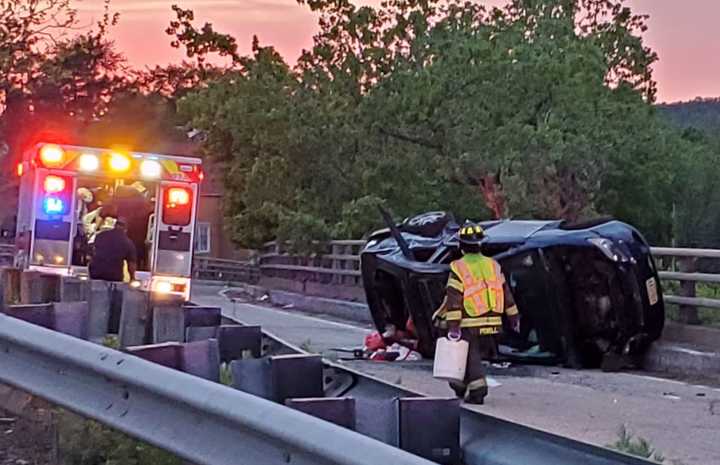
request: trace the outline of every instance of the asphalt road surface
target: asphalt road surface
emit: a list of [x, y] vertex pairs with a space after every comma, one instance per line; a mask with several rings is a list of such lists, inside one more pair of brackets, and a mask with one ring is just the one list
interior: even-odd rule
[[[698, 385], [633, 373], [604, 373], [592, 370], [572, 370], [554, 367], [535, 367], [519, 366], [506, 369], [494, 369], [490, 381], [491, 390], [484, 406], [475, 407], [484, 413], [586, 442], [604, 446], [617, 441], [619, 427], [624, 425], [631, 433], [644, 438], [665, 458], [664, 463], [675, 465], [720, 465], [720, 388]], [[195, 286], [192, 300], [203, 305], [222, 306], [224, 316], [249, 324], [260, 324], [263, 329], [307, 350], [335, 358], [332, 348], [361, 346], [365, 335], [371, 331], [370, 327], [334, 319], [307, 315], [291, 309], [286, 310], [242, 302], [233, 302], [219, 294], [220, 287]], [[431, 378], [431, 361], [394, 363], [388, 362], [346, 361], [349, 366], [431, 396], [451, 396], [452, 392], [445, 383]]]

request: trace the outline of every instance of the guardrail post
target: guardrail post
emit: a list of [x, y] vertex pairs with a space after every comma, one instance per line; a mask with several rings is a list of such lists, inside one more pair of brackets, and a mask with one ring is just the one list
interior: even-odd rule
[[122, 308], [120, 318], [119, 338], [121, 347], [134, 346], [139, 346], [145, 344], [146, 338], [147, 327], [150, 320], [150, 313], [147, 298], [147, 294], [138, 290], [125, 288], [122, 293]]
[[[682, 323], [694, 325], [699, 325], [701, 322], [698, 313], [697, 306], [679, 305], [679, 318]], [[691, 257], [685, 257], [678, 259], [677, 263], [680, 272], [691, 273], [697, 271], [697, 258]], [[681, 281], [680, 286], [680, 295], [683, 297], [688, 297], [692, 298], [696, 297], [696, 283], [693, 281]]]
[[283, 355], [262, 359], [236, 360], [230, 363], [234, 387], [239, 390], [283, 404], [288, 398], [317, 398], [323, 396], [323, 368], [321, 356], [312, 355]]
[[5, 306], [4, 313], [12, 317], [49, 329], [53, 329], [54, 324], [53, 311], [53, 304], [49, 303], [38, 303], [36, 304], [22, 304]]
[[284, 404], [289, 407], [295, 409], [345, 428], [355, 431], [356, 423], [356, 412], [355, 399], [345, 397], [343, 398], [313, 398], [287, 399]]
[[83, 339], [88, 339], [89, 306], [87, 302], [81, 302], [76, 301], [72, 302], [57, 302], [53, 304], [54, 329], [59, 332]]
[[152, 309], [153, 317], [153, 323], [152, 327], [153, 335], [153, 343], [174, 342], [185, 342], [185, 313], [182, 302], [160, 302]]
[[402, 449], [437, 463], [450, 465], [460, 463], [460, 400], [443, 398], [401, 398], [397, 400], [398, 418], [398, 445]]
[[90, 311], [89, 318], [88, 336], [91, 341], [100, 341], [107, 335], [109, 328], [109, 324], [112, 299], [112, 291], [108, 282], [97, 280], [91, 280], [89, 286], [88, 302]]
[[37, 271], [23, 271], [20, 280], [20, 303], [27, 304], [40, 304], [48, 302], [53, 302], [57, 300], [58, 284], [60, 277], [55, 275], [46, 275]]
[[72, 277], [62, 277], [60, 287], [59, 297], [61, 302], [70, 302], [87, 301], [89, 298], [89, 290], [90, 284], [88, 280], [83, 280]]
[[20, 302], [20, 288], [21, 270], [16, 268], [2, 268], [0, 271], [1, 275], [0, 276], [0, 310], [3, 304], [8, 305], [15, 304]]
[[182, 310], [184, 314], [184, 322], [186, 327], [199, 327], [220, 326], [222, 318], [220, 307], [196, 306], [184, 306]]

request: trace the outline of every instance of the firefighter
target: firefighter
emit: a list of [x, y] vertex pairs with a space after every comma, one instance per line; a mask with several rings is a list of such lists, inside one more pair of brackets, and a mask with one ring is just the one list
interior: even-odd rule
[[497, 354], [496, 335], [501, 331], [503, 314], [507, 315], [511, 326], [515, 331], [519, 331], [519, 313], [498, 262], [481, 254], [480, 244], [484, 237], [484, 232], [481, 226], [473, 223], [466, 223], [459, 232], [460, 247], [463, 257], [451, 263], [451, 269], [447, 285], [445, 300], [434, 316], [441, 319], [440, 326], [446, 328], [450, 338], [461, 338], [469, 343], [469, 349], [465, 379], [461, 382], [450, 382], [451, 387], [459, 397], [469, 403], [482, 404], [488, 392], [488, 387], [482, 360], [494, 358]]

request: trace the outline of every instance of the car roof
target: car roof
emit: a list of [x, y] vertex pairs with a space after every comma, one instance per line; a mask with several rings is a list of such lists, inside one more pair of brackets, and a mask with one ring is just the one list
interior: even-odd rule
[[518, 242], [526, 240], [539, 231], [551, 227], [557, 227], [561, 221], [534, 221], [510, 220], [492, 224], [487, 226], [485, 233], [488, 239], [493, 242]]

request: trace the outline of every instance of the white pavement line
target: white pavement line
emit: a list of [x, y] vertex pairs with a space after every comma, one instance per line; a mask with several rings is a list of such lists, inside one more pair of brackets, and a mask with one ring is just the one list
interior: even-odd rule
[[704, 385], [692, 384], [687, 382], [656, 377], [648, 375], [632, 374], [625, 374], [628, 376], [636, 377], [646, 379], [653, 381], [660, 381], [668, 383], [680, 385], [692, 388], [702, 389], [720, 392], [720, 388], [713, 387]]
[[241, 302], [235, 302], [232, 300], [221, 294], [222, 290], [218, 294], [227, 299], [229, 303], [236, 304], [236, 303], [260, 309], [284, 314], [289, 316], [321, 323], [353, 330], [367, 334], [371, 332], [371, 330], [362, 327], [344, 323], [337, 322], [307, 315], [287, 311], [282, 309], [266, 307], [254, 304]]

